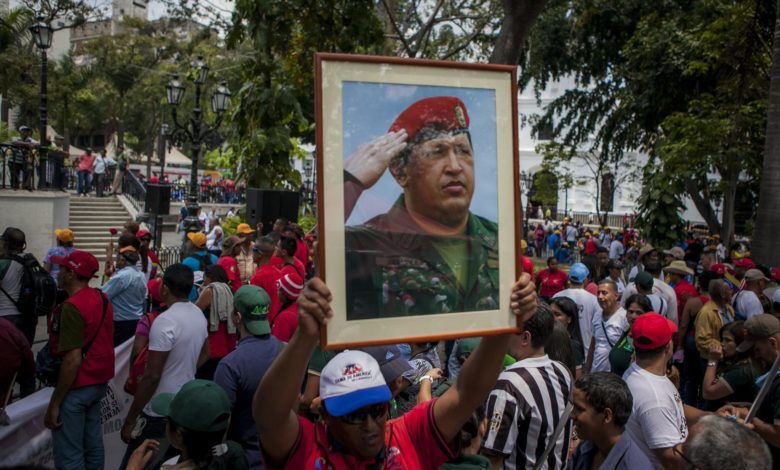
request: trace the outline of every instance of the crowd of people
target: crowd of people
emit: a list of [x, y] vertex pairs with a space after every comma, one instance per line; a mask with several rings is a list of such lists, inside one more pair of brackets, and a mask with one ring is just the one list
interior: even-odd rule
[[[332, 315], [328, 285], [313, 276], [317, 237], [280, 218], [265, 236], [262, 228], [240, 223], [234, 236], [218, 238], [202, 232], [187, 233], [188, 247], [181, 262], [162, 268], [150, 247], [151, 233], [128, 221], [102, 268], [94, 256], [77, 248], [71, 229], [56, 230], [57, 243], [38, 266], [57, 286], [57, 304], [48, 314], [48, 341], [35, 360], [31, 348], [35, 321], [25, 300], [26, 279], [34, 257], [25, 253], [25, 233], [8, 227], [0, 238], [0, 392], [7, 397], [16, 382], [22, 397], [35, 390], [35, 380], [55, 388], [43, 421], [52, 432], [56, 468], [102, 468], [104, 459], [99, 404], [114, 373], [115, 347], [132, 340], [130, 372], [125, 388], [133, 396], [120, 435], [128, 445], [121, 468], [531, 468], [614, 469], [675, 468], [770, 468], [780, 457], [780, 378], [765, 375], [780, 353], [780, 289], [768, 296], [766, 287], [776, 272], [752, 262], [748, 253], [732, 252], [719, 263], [717, 239], [692, 238], [687, 244], [662, 251], [640, 241], [636, 266], [628, 273], [623, 254], [613, 258], [599, 246], [565, 271], [553, 255], [543, 271], [523, 274], [512, 289], [510, 307], [523, 325], [521, 333], [459, 339], [446, 345], [430, 342], [368, 347], [339, 352], [319, 350], [320, 330]], [[754, 418], [746, 424], [749, 405], [767, 380], [772, 386]], [[100, 275], [100, 288], [90, 287]]]

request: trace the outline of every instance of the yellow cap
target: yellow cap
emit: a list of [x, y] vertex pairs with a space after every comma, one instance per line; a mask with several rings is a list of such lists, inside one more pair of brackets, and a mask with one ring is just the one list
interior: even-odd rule
[[69, 243], [74, 241], [74, 235], [71, 229], [67, 228], [57, 229], [53, 232], [58, 240], [63, 243]]
[[192, 232], [187, 234], [188, 239], [191, 241], [194, 246], [198, 248], [202, 248], [206, 246], [207, 239], [205, 234], [201, 232]]

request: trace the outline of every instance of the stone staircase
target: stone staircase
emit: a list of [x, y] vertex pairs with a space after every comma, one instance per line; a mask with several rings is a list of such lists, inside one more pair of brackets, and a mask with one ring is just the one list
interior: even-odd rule
[[102, 265], [106, 258], [105, 247], [112, 237], [109, 228], [117, 228], [120, 233], [124, 223], [131, 218], [129, 214], [115, 196], [108, 196], [101, 198], [91, 196], [86, 198], [78, 196], [73, 193], [70, 201], [69, 226], [74, 233], [75, 239], [74, 245], [79, 249], [92, 253]]

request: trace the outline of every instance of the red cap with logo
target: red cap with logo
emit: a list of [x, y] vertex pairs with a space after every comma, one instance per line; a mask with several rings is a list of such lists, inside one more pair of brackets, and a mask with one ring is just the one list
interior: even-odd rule
[[89, 278], [94, 276], [99, 269], [99, 264], [96, 258], [91, 254], [87, 252], [79, 250], [75, 250], [64, 257], [55, 256], [51, 257], [51, 263], [65, 267], [82, 277]]
[[643, 350], [651, 350], [659, 348], [667, 344], [678, 330], [677, 326], [671, 321], [656, 312], [650, 312], [639, 316], [634, 322], [631, 331], [633, 344], [635, 348]]
[[424, 127], [431, 127], [446, 131], [461, 130], [468, 129], [469, 123], [469, 117], [465, 105], [459, 98], [450, 96], [439, 96], [422, 99], [412, 104], [399, 115], [389, 128], [389, 132], [396, 132], [402, 129], [407, 131], [407, 141], [412, 141], [417, 133]]

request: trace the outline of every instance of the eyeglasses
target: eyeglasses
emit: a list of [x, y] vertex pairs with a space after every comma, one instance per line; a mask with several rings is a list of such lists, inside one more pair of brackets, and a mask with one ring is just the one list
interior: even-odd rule
[[368, 419], [369, 414], [375, 421], [386, 418], [389, 408], [389, 403], [383, 403], [372, 405], [362, 408], [340, 417], [340, 419], [343, 423], [351, 425], [360, 425], [365, 423]]
[[695, 463], [682, 452], [679, 448], [679, 446], [675, 446], [674, 448], [673, 446], [673, 453], [677, 455], [681, 458], [688, 464], [687, 468], [690, 470], [698, 470], [699, 468]]

